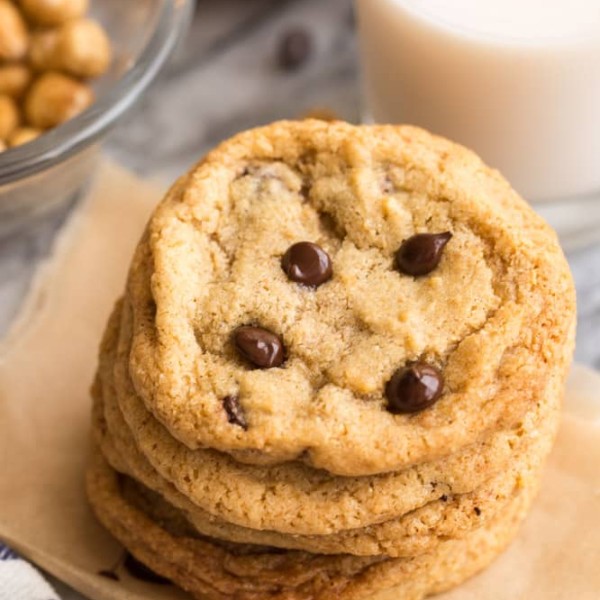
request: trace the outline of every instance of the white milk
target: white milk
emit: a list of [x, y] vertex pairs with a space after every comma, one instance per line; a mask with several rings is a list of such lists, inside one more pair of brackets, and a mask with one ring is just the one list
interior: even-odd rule
[[563, 199], [600, 191], [600, 0], [357, 0], [366, 96], [369, 111], [375, 121], [417, 124], [473, 148], [491, 165], [499, 169], [526, 198], [536, 200]]

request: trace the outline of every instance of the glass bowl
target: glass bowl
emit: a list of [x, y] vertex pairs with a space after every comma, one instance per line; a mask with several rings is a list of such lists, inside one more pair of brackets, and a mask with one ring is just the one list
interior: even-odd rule
[[56, 210], [73, 199], [87, 182], [97, 162], [101, 143], [120, 116], [136, 102], [156, 76], [185, 30], [192, 14], [193, 0], [94, 0], [91, 6], [91, 13], [106, 29], [113, 45], [114, 58], [109, 72], [93, 84], [97, 100], [83, 113], [25, 145], [0, 153], [0, 237], [12, 232], [42, 215]]

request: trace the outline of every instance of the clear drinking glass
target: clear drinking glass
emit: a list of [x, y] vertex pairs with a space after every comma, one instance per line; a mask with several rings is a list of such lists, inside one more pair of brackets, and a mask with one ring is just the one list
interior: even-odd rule
[[365, 102], [368, 117], [377, 122], [416, 124], [472, 148], [490, 165], [500, 170], [518, 191], [552, 222], [571, 247], [600, 239], [600, 3], [596, 0], [509, 0], [494, 3], [469, 0], [356, 0], [358, 17]]

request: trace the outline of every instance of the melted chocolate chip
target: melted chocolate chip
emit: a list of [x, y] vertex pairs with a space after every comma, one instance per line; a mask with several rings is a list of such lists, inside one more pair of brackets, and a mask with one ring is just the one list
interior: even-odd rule
[[400, 247], [396, 254], [396, 265], [399, 271], [407, 275], [418, 276], [426, 275], [435, 269], [438, 265], [445, 247], [452, 237], [452, 233], [448, 232], [436, 234], [423, 233], [415, 235], [405, 240]]
[[474, 511], [478, 517], [479, 516], [480, 516], [482, 512], [480, 508], [478, 507], [474, 507]]
[[437, 368], [422, 362], [418, 362], [397, 370], [386, 385], [386, 395], [388, 399], [388, 411], [394, 414], [402, 414], [418, 412], [423, 410], [434, 404], [442, 394], [444, 383], [443, 376]]
[[140, 580], [163, 585], [171, 583], [170, 580], [156, 573], [138, 560], [128, 552], [123, 563], [124, 567], [130, 575]]
[[301, 242], [291, 245], [283, 256], [281, 263], [282, 268], [290, 280], [309, 286], [316, 287], [326, 282], [331, 278], [333, 273], [331, 260], [328, 254], [319, 246], [311, 242]]
[[278, 50], [278, 62], [280, 67], [287, 71], [297, 70], [305, 64], [310, 56], [312, 49], [312, 39], [308, 31], [304, 29], [296, 28], [286, 32], [281, 39]]
[[250, 326], [241, 326], [236, 329], [234, 333], [234, 339], [235, 345], [239, 353], [247, 360], [255, 366], [261, 368], [269, 368], [281, 366], [285, 359], [285, 351], [283, 343], [280, 337], [268, 330], [260, 327]]
[[223, 407], [227, 415], [228, 422], [241, 427], [243, 429], [247, 431], [248, 427], [244, 412], [239, 402], [239, 398], [236, 396], [226, 396], [222, 401]]

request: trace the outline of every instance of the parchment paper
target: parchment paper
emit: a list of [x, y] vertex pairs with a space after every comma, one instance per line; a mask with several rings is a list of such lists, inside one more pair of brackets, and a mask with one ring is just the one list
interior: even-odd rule
[[[150, 211], [163, 191], [108, 163], [99, 170], [89, 195], [59, 239], [52, 258], [39, 275], [20, 318], [0, 350], [0, 537], [27, 557], [94, 600], [181, 600], [187, 596], [171, 587], [148, 584], [131, 578], [121, 571], [119, 583], [97, 575], [98, 571], [109, 568], [120, 557], [121, 549], [95, 521], [84, 498], [83, 473], [89, 445], [89, 387], [94, 369], [99, 338], [113, 302], [121, 291], [130, 255]], [[582, 367], [573, 368], [562, 427], [547, 470], [541, 494], [518, 539], [492, 567], [457, 590], [441, 597], [445, 600], [600, 600], [600, 376]]]

